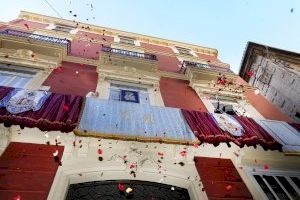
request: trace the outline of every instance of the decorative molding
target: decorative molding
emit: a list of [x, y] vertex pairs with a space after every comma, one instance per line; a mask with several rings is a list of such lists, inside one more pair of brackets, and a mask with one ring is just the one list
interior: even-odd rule
[[50, 69], [52, 67], [56, 68], [58, 66], [60, 61], [56, 58], [39, 54], [27, 49], [12, 49], [0, 48], [0, 63], [12, 64], [14, 65], [23, 66], [27, 66], [32, 68], [46, 70], [46, 69]]
[[[154, 37], [128, 32], [110, 28], [83, 23], [80, 23], [80, 25], [79, 30], [94, 33], [101, 34], [106, 33], [104, 34], [112, 36], [117, 35], [123, 35], [129, 37], [133, 37], [142, 42], [156, 44], [170, 47], [171, 46], [180, 46], [194, 50], [193, 51], [205, 54], [212, 55], [217, 57], [218, 53], [219, 52], [215, 49], [206, 47], [180, 42]], [[45, 23], [49, 24], [54, 23], [60, 23], [69, 25], [73, 26], [77, 23], [69, 20], [57, 18], [29, 12], [23, 11], [21, 11], [19, 17], [20, 18], [27, 20]]]

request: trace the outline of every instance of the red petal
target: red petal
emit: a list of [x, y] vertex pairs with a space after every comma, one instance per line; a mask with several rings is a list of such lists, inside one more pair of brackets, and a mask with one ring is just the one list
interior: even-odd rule
[[64, 111], [68, 111], [69, 110], [69, 106], [68, 105], [64, 105], [63, 108]]
[[228, 191], [232, 190], [232, 186], [231, 185], [227, 185], [226, 188], [227, 192]]
[[98, 149], [98, 154], [102, 154], [104, 152], [100, 149]]

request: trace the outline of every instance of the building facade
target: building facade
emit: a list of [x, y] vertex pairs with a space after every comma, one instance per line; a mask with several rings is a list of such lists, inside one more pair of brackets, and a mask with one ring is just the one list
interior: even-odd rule
[[0, 23], [0, 155], [0, 199], [47, 199], [51, 200], [68, 199], [231, 199], [299, 199], [300, 191], [300, 163], [299, 154], [300, 148], [299, 125], [290, 117], [284, 114], [261, 94], [256, 93], [257, 88], [252, 86], [230, 70], [230, 66], [218, 59], [218, 53], [216, 49], [164, 39], [22, 11], [17, 19], [7, 23]]
[[265, 97], [284, 113], [299, 123], [300, 117], [299, 108], [300, 110], [300, 80], [299, 69], [300, 63], [299, 64], [300, 54], [279, 49], [267, 46], [249, 42], [247, 46], [239, 75], [251, 85], [258, 88]]

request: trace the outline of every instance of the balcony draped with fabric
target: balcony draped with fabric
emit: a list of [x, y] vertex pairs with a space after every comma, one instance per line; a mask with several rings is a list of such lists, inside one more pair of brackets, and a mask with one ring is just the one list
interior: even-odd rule
[[[31, 128], [36, 127], [43, 131], [52, 131], [71, 132], [76, 126], [78, 122], [82, 104], [84, 99], [80, 96], [61, 94], [55, 93], [51, 93], [38, 110], [30, 110], [16, 114], [10, 113], [6, 107], [0, 108], [0, 123], [4, 123], [5, 126], [18, 125], [22, 127], [29, 127]], [[11, 93], [15, 91], [15, 88], [3, 87], [0, 86], [0, 100], [2, 100]]]
[[235, 116], [234, 117], [239, 124], [243, 127], [244, 131], [242, 136], [235, 136], [230, 134], [226, 131], [222, 130], [217, 124], [210, 113], [205, 113], [194, 111], [186, 110], [182, 110], [184, 116], [187, 122], [193, 131], [196, 137], [202, 142], [212, 143], [216, 146], [223, 142], [227, 143], [230, 146], [229, 142], [232, 142], [241, 147], [245, 145], [250, 146], [255, 146], [259, 144], [265, 149], [281, 150], [281, 145], [274, 140], [269, 134], [252, 119], [250, 118]]
[[80, 135], [86, 135], [107, 138], [131, 140], [160, 142], [185, 144], [195, 142], [195, 138], [192, 132], [182, 116], [180, 109], [163, 107], [152, 106], [145, 104], [140, 104], [116, 101], [101, 100], [93, 97], [86, 98], [85, 106], [78, 129], [74, 133]]

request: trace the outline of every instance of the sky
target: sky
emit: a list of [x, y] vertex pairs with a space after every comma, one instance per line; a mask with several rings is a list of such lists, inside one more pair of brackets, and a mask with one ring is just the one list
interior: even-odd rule
[[[66, 19], [75, 20], [122, 30], [137, 33], [184, 42], [217, 49], [219, 53], [219, 57], [222, 61], [231, 65], [231, 69], [238, 74], [241, 61], [247, 42], [251, 41], [291, 51], [300, 52], [300, 0], [185, 0], [84, 0], [0, 0], [0, 4], [2, 8], [0, 14], [0, 21], [5, 22], [16, 19], [19, 14], [20, 10], [28, 11], [56, 17], [60, 16]], [[45, 2], [48, 1], [54, 10]], [[77, 17], [73, 16], [75, 13]]]

